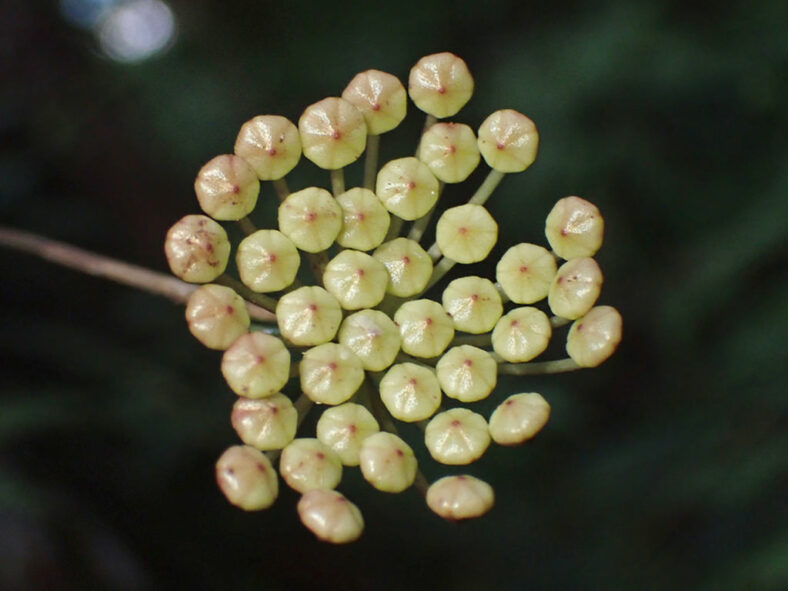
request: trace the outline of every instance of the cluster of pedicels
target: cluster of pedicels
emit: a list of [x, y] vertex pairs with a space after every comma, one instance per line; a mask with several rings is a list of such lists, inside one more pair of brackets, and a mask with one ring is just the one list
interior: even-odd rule
[[[494, 279], [468, 275], [449, 282], [438, 300], [423, 297], [454, 265], [482, 262], [496, 244], [498, 226], [483, 204], [506, 174], [525, 171], [537, 156], [538, 133], [532, 120], [509, 108], [492, 113], [475, 132], [466, 124], [439, 120], [453, 117], [470, 98], [475, 84], [464, 61], [449, 52], [424, 57], [411, 69], [407, 91], [395, 76], [372, 69], [354, 76], [340, 97], [327, 98], [306, 108], [296, 125], [280, 115], [257, 116], [242, 125], [232, 153], [215, 157], [199, 170], [194, 187], [204, 215], [186, 215], [169, 230], [164, 248], [173, 274], [188, 282], [203, 283], [190, 297], [185, 313], [191, 333], [207, 347], [224, 351], [220, 370], [237, 397], [230, 419], [243, 445], [229, 446], [216, 463], [217, 484], [230, 502], [244, 510], [267, 509], [279, 495], [275, 462], [284, 481], [301, 495], [297, 509], [303, 524], [322, 540], [340, 544], [357, 539], [364, 529], [361, 513], [337, 488], [346, 467], [358, 466], [365, 480], [381, 492], [396, 493], [417, 485], [431, 510], [450, 521], [480, 516], [493, 506], [492, 486], [470, 475], [448, 475], [428, 485], [409, 444], [398, 435], [397, 422], [419, 424], [428, 453], [443, 466], [467, 465], [481, 457], [491, 442], [510, 447], [532, 438], [548, 420], [551, 407], [538, 392], [517, 393], [501, 401], [489, 418], [473, 410], [473, 404], [493, 394], [498, 375], [554, 373], [599, 365], [612, 354], [621, 338], [621, 315], [611, 306], [596, 306], [603, 276], [593, 256], [603, 243], [603, 218], [595, 205], [574, 195], [560, 199], [546, 217], [545, 234], [551, 250], [528, 242], [510, 247], [497, 263]], [[392, 160], [377, 168], [379, 138], [405, 118], [408, 96], [428, 117], [415, 155]], [[420, 243], [445, 183], [461, 183], [474, 171], [482, 158], [492, 170], [467, 203], [441, 212], [435, 228], [435, 243], [425, 249]], [[279, 198], [278, 229], [257, 229], [247, 216], [255, 207], [262, 181], [271, 181]], [[329, 172], [331, 191], [313, 185], [291, 193], [284, 178], [303, 156]], [[565, 359], [532, 362], [546, 349], [554, 330], [569, 323]], [[232, 249], [222, 221], [237, 221], [246, 235], [234, 251], [239, 281], [225, 273]], [[363, 186], [346, 189], [343, 168], [365, 154]], [[311, 408], [320, 411], [315, 437], [297, 436], [300, 424]], [[305, 258], [317, 284], [304, 286], [296, 276]], [[292, 398], [281, 391], [297, 378], [301, 395]]]

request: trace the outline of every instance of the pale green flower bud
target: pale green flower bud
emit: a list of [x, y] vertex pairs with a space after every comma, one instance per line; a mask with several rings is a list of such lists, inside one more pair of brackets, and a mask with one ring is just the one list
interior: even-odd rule
[[422, 136], [418, 152], [419, 159], [426, 164], [434, 175], [440, 180], [446, 183], [458, 183], [466, 180], [479, 164], [480, 156], [475, 134], [471, 128], [464, 124], [452, 123], [437, 123], [429, 128]]
[[282, 450], [279, 469], [284, 480], [293, 489], [301, 493], [317, 489], [333, 489], [340, 483], [342, 475], [342, 465], [340, 459], [330, 448], [314, 438], [300, 438], [295, 440]]
[[317, 424], [316, 429], [317, 438], [323, 443], [332, 449], [340, 458], [343, 464], [347, 466], [357, 466], [359, 462], [359, 455], [362, 443], [366, 438], [380, 430], [377, 422], [372, 415], [364, 406], [353, 403], [346, 403], [338, 406], [327, 408], [322, 414]]
[[226, 350], [222, 358], [221, 371], [231, 389], [237, 394], [249, 398], [262, 398], [273, 395], [283, 388], [290, 376], [290, 353], [281, 341], [274, 336], [259, 332], [243, 334]]
[[420, 218], [430, 211], [437, 201], [439, 193], [439, 181], [425, 164], [414, 157], [406, 157], [387, 162], [378, 173], [376, 183], [376, 194], [388, 211], [405, 220], [414, 220]]
[[342, 310], [337, 299], [324, 289], [317, 286], [305, 286], [283, 295], [279, 300], [276, 310], [276, 315], [278, 326], [283, 337], [296, 346], [313, 346], [327, 342], [334, 338], [342, 319]]
[[539, 393], [523, 393], [510, 396], [494, 410], [490, 418], [489, 429], [492, 439], [500, 445], [516, 445], [532, 438], [539, 432], [549, 419], [551, 407]]
[[252, 290], [259, 293], [278, 291], [284, 289], [294, 282], [300, 263], [300, 256], [293, 242], [279, 231], [267, 229], [257, 231], [243, 239], [240, 243], [236, 254], [236, 263], [241, 281]]
[[313, 254], [327, 249], [337, 237], [342, 227], [343, 219], [342, 210], [332, 195], [324, 189], [316, 187], [308, 188], [292, 193], [280, 204], [278, 212], [278, 221], [280, 230], [300, 249]]
[[496, 279], [503, 289], [505, 293], [515, 304], [530, 304], [540, 301], [546, 297], [553, 279], [557, 271], [555, 259], [548, 250], [535, 244], [522, 243], [508, 249], [499, 262], [496, 268]]
[[485, 208], [479, 205], [470, 203], [448, 209], [443, 213], [438, 221], [436, 229], [436, 241], [443, 255], [456, 262], [467, 264], [481, 261], [488, 255], [497, 241], [498, 227], [494, 219]]
[[417, 468], [417, 461], [411, 448], [399, 437], [387, 432], [378, 432], [366, 438], [362, 443], [359, 458], [359, 464], [363, 477], [375, 488], [383, 492], [397, 493], [405, 490], [411, 486], [415, 479]]
[[433, 371], [423, 366], [408, 362], [395, 365], [385, 374], [379, 385], [380, 397], [390, 414], [395, 418], [405, 422], [413, 422], [426, 419], [433, 415], [440, 406], [441, 398], [441, 390], [437, 379]]
[[296, 126], [286, 118], [274, 115], [257, 116], [243, 124], [237, 137], [234, 149], [235, 153], [247, 160], [261, 180], [277, 180], [288, 174], [297, 164], [301, 156], [301, 141]]
[[215, 157], [202, 167], [197, 176], [194, 185], [196, 196], [203, 211], [216, 220], [238, 220], [249, 214], [255, 207], [260, 189], [260, 184], [253, 168], [244, 159], [234, 155], [221, 155]]
[[571, 259], [559, 268], [550, 288], [548, 299], [548, 303], [552, 312], [557, 316], [570, 319], [576, 319], [587, 313], [592, 307], [600, 295], [603, 279], [601, 270], [593, 258], [583, 257]]
[[168, 231], [165, 241], [165, 253], [171, 270], [174, 275], [185, 281], [193, 283], [207, 283], [216, 279], [225, 271], [231, 248], [225, 230], [215, 221], [205, 215], [187, 215], [174, 224]]
[[370, 255], [354, 250], [344, 250], [327, 263], [323, 276], [323, 283], [328, 291], [337, 298], [343, 308], [347, 310], [355, 310], [363, 308], [370, 308], [380, 303], [385, 295], [389, 276], [385, 266]]
[[372, 191], [362, 188], [354, 188], [336, 197], [337, 201], [343, 212], [343, 223], [341, 231], [336, 240], [341, 247], [365, 251], [370, 250], [380, 245], [384, 240], [390, 224], [390, 216], [377, 197]]
[[211, 284], [202, 286], [191, 294], [188, 301], [185, 314], [190, 332], [197, 340], [210, 349], [223, 350], [227, 348], [239, 337], [247, 331], [250, 325], [250, 318], [244, 301], [233, 289], [220, 285]]
[[265, 509], [271, 506], [278, 496], [278, 481], [276, 472], [267, 457], [259, 451], [251, 447], [237, 445], [227, 449], [218, 460], [215, 467], [217, 484], [230, 503], [244, 510], [249, 511]]
[[492, 333], [492, 343], [494, 351], [505, 360], [514, 363], [528, 361], [538, 356], [546, 349], [552, 334], [552, 330], [549, 319], [541, 310], [531, 307], [521, 307], [511, 311], [500, 319]]
[[416, 241], [401, 237], [380, 245], [374, 252], [373, 256], [386, 266], [389, 276], [387, 292], [399, 297], [409, 297], [420, 293], [426, 288], [433, 271], [433, 263], [431, 258], [423, 248]]
[[436, 366], [436, 373], [441, 388], [446, 395], [462, 402], [474, 402], [486, 398], [496, 386], [498, 364], [489, 352], [469, 345], [462, 345], [451, 348], [446, 354], [441, 357]]
[[404, 352], [415, 357], [430, 358], [438, 356], [443, 352], [454, 337], [453, 322], [440, 304], [428, 299], [421, 299], [406, 302], [401, 305], [394, 315], [394, 321], [400, 328], [400, 333], [402, 340], [401, 348]]
[[231, 424], [241, 440], [245, 443], [263, 451], [281, 449], [287, 445], [294, 439], [297, 428], [297, 412], [289, 398], [278, 393], [266, 398], [260, 399], [238, 398], [233, 407], [231, 415]]
[[476, 276], [469, 276], [454, 280], [447, 286], [442, 295], [442, 301], [445, 311], [451, 316], [455, 329], [474, 334], [480, 334], [491, 331], [503, 313], [503, 307], [500, 295], [492, 282], [486, 279]]
[[491, 114], [481, 125], [478, 136], [478, 146], [484, 159], [492, 169], [505, 173], [514, 173], [524, 171], [533, 163], [537, 155], [538, 143], [538, 132], [533, 122], [527, 117], [516, 111], [509, 109], [504, 109]]
[[348, 347], [336, 343], [325, 343], [307, 350], [304, 354], [299, 366], [300, 381], [303, 392], [313, 401], [317, 403], [334, 405], [342, 403], [350, 399], [360, 386], [364, 378], [364, 370], [361, 362]]
[[414, 103], [421, 111], [439, 118], [444, 118], [454, 115], [465, 105], [472, 95], [474, 87], [474, 82], [465, 62], [454, 54], [447, 52], [422, 57], [410, 71], [408, 92]]
[[597, 207], [591, 203], [579, 197], [569, 196], [559, 200], [548, 215], [546, 219], [545, 231], [547, 239], [552, 249], [558, 256], [567, 260], [578, 257], [591, 257], [598, 251], [602, 244], [604, 232], [604, 221]]
[[399, 79], [390, 74], [373, 69], [357, 74], [351, 81], [342, 93], [342, 98], [353, 104], [364, 116], [369, 134], [378, 135], [391, 130], [398, 126], [405, 116], [407, 107], [407, 97], [405, 89]]
[[570, 357], [581, 367], [595, 367], [599, 365], [611, 356], [617, 347], [622, 337], [622, 318], [615, 308], [608, 306], [600, 306], [591, 309], [585, 316], [575, 321], [571, 327], [567, 337], [566, 350]]
[[374, 371], [382, 371], [393, 363], [400, 348], [401, 339], [399, 330], [391, 318], [382, 312], [375, 310], [363, 310], [346, 317], [339, 330], [338, 341], [349, 348], [360, 360], [365, 370]]
[[303, 147], [304, 156], [322, 168], [332, 170], [341, 168], [357, 160], [364, 150], [366, 145], [367, 127], [361, 111], [348, 101], [337, 97], [329, 97], [309, 106], [300, 117], [298, 125]]
[[432, 457], [437, 461], [449, 465], [462, 465], [471, 463], [481, 457], [488, 447], [490, 442], [490, 437], [486, 420], [480, 415], [464, 408], [454, 408], [436, 415], [430, 420], [425, 430], [425, 444]]
[[491, 509], [494, 503], [494, 493], [492, 487], [484, 481], [469, 475], [460, 475], [441, 478], [430, 486], [427, 492], [426, 501], [431, 510], [443, 518], [452, 521], [479, 517]]
[[304, 494], [298, 502], [297, 509], [302, 523], [320, 540], [335, 544], [340, 544], [352, 542], [358, 539], [363, 532], [364, 524], [360, 510], [339, 492], [332, 490], [315, 489]]

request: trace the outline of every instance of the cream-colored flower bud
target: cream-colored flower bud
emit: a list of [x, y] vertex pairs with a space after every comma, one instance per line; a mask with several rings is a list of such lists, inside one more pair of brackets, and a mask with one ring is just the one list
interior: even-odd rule
[[411, 486], [415, 479], [417, 468], [417, 461], [411, 448], [399, 437], [387, 432], [378, 432], [368, 437], [363, 441], [359, 456], [359, 464], [363, 477], [375, 488], [383, 492], [397, 493], [405, 490]]
[[515, 304], [531, 304], [544, 299], [547, 295], [552, 281], [557, 271], [555, 259], [548, 250], [538, 245], [527, 243], [521, 243], [508, 249], [497, 264], [496, 271], [496, 279], [503, 289], [505, 293]]
[[617, 347], [622, 337], [622, 319], [619, 313], [615, 308], [608, 306], [600, 306], [591, 309], [586, 315], [573, 323], [568, 334], [566, 349], [570, 357], [581, 367], [595, 367], [599, 365], [611, 356]]
[[366, 438], [380, 430], [377, 422], [370, 412], [364, 406], [353, 403], [346, 403], [338, 406], [327, 408], [322, 414], [317, 423], [316, 430], [317, 438], [335, 452], [345, 466], [357, 466], [359, 462], [359, 455], [362, 443]]
[[283, 337], [296, 346], [312, 346], [324, 343], [333, 339], [342, 320], [342, 310], [336, 298], [319, 286], [304, 286], [286, 294], [280, 297], [276, 310], [276, 315], [278, 326]]
[[510, 396], [494, 410], [490, 418], [489, 429], [492, 439], [500, 445], [516, 445], [532, 438], [539, 432], [548, 421], [551, 408], [545, 399], [538, 393], [523, 393]]
[[363, 532], [364, 524], [360, 510], [343, 495], [337, 491], [329, 490], [315, 489], [304, 494], [298, 502], [297, 510], [302, 523], [320, 540], [335, 544], [349, 543], [358, 539]]
[[433, 271], [433, 263], [431, 258], [423, 248], [416, 241], [401, 237], [380, 245], [372, 255], [386, 266], [389, 276], [387, 292], [399, 297], [409, 297], [420, 293], [425, 289]]
[[443, 477], [431, 485], [427, 492], [426, 501], [431, 510], [443, 518], [452, 521], [479, 517], [491, 509], [494, 503], [494, 493], [492, 488], [488, 483], [469, 475], [460, 475]]
[[498, 364], [489, 352], [469, 345], [462, 345], [454, 347], [441, 357], [436, 366], [436, 373], [441, 388], [446, 395], [462, 402], [474, 402], [484, 399], [492, 392], [496, 385]]
[[430, 420], [425, 430], [425, 445], [432, 456], [436, 461], [449, 465], [462, 465], [471, 463], [481, 457], [488, 447], [490, 442], [490, 437], [486, 420], [480, 415], [464, 408], [455, 408], [438, 414]]
[[236, 263], [242, 282], [253, 291], [260, 293], [278, 291], [287, 287], [292, 284], [296, 276], [300, 263], [300, 257], [296, 248], [292, 241], [279, 231], [267, 229], [257, 231], [243, 239], [239, 245], [236, 254]]
[[439, 193], [439, 181], [425, 164], [414, 157], [406, 157], [387, 162], [378, 173], [376, 183], [376, 194], [388, 211], [405, 220], [415, 220], [425, 215], [436, 204]]
[[279, 468], [281, 474], [286, 483], [295, 490], [301, 493], [317, 489], [333, 489], [340, 483], [342, 475], [342, 464], [339, 458], [330, 448], [314, 438], [300, 438], [294, 440], [282, 450]]
[[500, 295], [492, 282], [487, 279], [476, 276], [468, 276], [454, 280], [447, 286], [442, 295], [443, 306], [447, 313], [451, 316], [455, 329], [474, 334], [479, 334], [491, 331], [503, 313], [503, 307]]
[[218, 460], [215, 467], [217, 484], [229, 502], [243, 510], [250, 511], [265, 509], [271, 506], [278, 496], [278, 480], [276, 472], [267, 457], [258, 450], [248, 446], [237, 445], [228, 448]]
[[552, 334], [552, 329], [548, 317], [539, 309], [532, 307], [521, 307], [511, 311], [500, 319], [492, 333], [492, 343], [494, 351], [508, 362], [523, 362], [528, 361], [538, 356], [546, 349]]
[[364, 378], [364, 370], [361, 362], [348, 347], [336, 343], [325, 343], [307, 350], [304, 354], [299, 366], [300, 381], [303, 392], [313, 401], [317, 403], [334, 405], [342, 403], [350, 399], [360, 386]]
[[341, 229], [343, 221], [342, 210], [332, 195], [324, 189], [315, 187], [308, 188], [292, 193], [280, 204], [278, 212], [278, 221], [281, 232], [291, 239], [298, 248], [307, 252], [316, 253], [327, 249], [337, 237]]
[[374, 371], [382, 371], [391, 365], [400, 349], [401, 339], [399, 330], [391, 318], [379, 310], [363, 310], [346, 317], [339, 330], [338, 341], [349, 348], [360, 360], [365, 370]]
[[395, 418], [405, 422], [413, 422], [426, 419], [433, 415], [440, 406], [441, 398], [441, 391], [437, 378], [431, 369], [412, 363], [402, 363], [393, 366], [382, 379], [379, 386], [380, 397], [390, 414]]
[[225, 351], [221, 364], [221, 371], [230, 388], [237, 394], [249, 398], [262, 398], [273, 395], [283, 388], [290, 376], [290, 354], [282, 341], [275, 337], [261, 332], [243, 334]]
[[303, 147], [304, 156], [322, 168], [332, 170], [341, 168], [357, 160], [364, 150], [366, 145], [367, 127], [362, 112], [348, 101], [337, 97], [329, 97], [307, 107], [299, 120], [298, 126]]
[[587, 313], [592, 307], [600, 295], [603, 279], [601, 270], [593, 258], [581, 257], [569, 260], [560, 267], [551, 285], [548, 297], [548, 303], [552, 312], [557, 316], [570, 319], [576, 319]]
[[404, 352], [415, 357], [430, 358], [438, 356], [443, 352], [454, 337], [453, 322], [441, 305], [434, 301], [427, 299], [420, 299], [406, 302], [399, 307], [394, 316], [394, 321], [399, 327], [402, 340], [401, 348]]
[[342, 98], [353, 104], [363, 115], [367, 125], [368, 133], [372, 135], [378, 135], [391, 130], [398, 126], [405, 116], [407, 107], [407, 95], [404, 87], [397, 77], [381, 71], [371, 69], [356, 75], [342, 93]]
[[233, 407], [231, 415], [231, 423], [239, 437], [243, 442], [263, 451], [281, 449], [287, 445], [294, 439], [297, 428], [298, 413], [289, 398], [278, 393], [269, 397], [261, 399], [238, 398]]
[[277, 180], [288, 174], [296, 165], [300, 159], [302, 150], [300, 137], [296, 126], [286, 118], [275, 115], [264, 115], [255, 117], [243, 124], [237, 137], [234, 149], [235, 153], [249, 162], [261, 180]]
[[165, 253], [171, 270], [174, 275], [185, 281], [193, 283], [206, 283], [214, 280], [222, 274], [226, 268], [231, 248], [225, 230], [215, 221], [205, 215], [187, 215], [174, 224], [168, 231], [165, 241]]
[[250, 318], [244, 301], [233, 289], [220, 285], [210, 284], [201, 286], [189, 296], [185, 314], [190, 332], [197, 340], [210, 349], [223, 350], [227, 348], [239, 337], [247, 331], [250, 325]]
[[436, 228], [436, 241], [443, 255], [457, 262], [467, 264], [481, 261], [488, 255], [497, 241], [498, 227], [494, 219], [483, 206], [471, 203], [447, 209], [439, 218]]
[[240, 157], [233, 155], [221, 155], [214, 158], [202, 167], [197, 176], [194, 185], [196, 196], [203, 211], [216, 220], [238, 220], [249, 214], [255, 207], [260, 189], [260, 184], [254, 170], [247, 161]]
[[343, 308], [347, 310], [354, 310], [373, 307], [380, 303], [385, 295], [388, 281], [388, 273], [385, 266], [370, 255], [354, 250], [344, 250], [327, 263], [323, 277], [323, 283], [326, 289], [337, 298]]
[[514, 110], [506, 109], [493, 112], [480, 126], [478, 138], [478, 146], [484, 159], [492, 169], [505, 173], [514, 173], [523, 171], [529, 167], [535, 160], [537, 153], [539, 136], [536, 127], [531, 119]]
[[479, 164], [480, 156], [475, 134], [471, 128], [464, 124], [452, 123], [437, 123], [429, 128], [423, 135], [420, 142], [418, 154], [419, 159], [426, 164], [434, 175], [440, 180], [446, 183], [458, 183], [466, 180]]
[[336, 240], [341, 247], [365, 251], [370, 250], [380, 245], [383, 241], [389, 228], [390, 220], [389, 214], [375, 194], [370, 190], [362, 188], [353, 188], [335, 198], [343, 211], [343, 223], [342, 228]]
[[568, 259], [579, 257], [591, 257], [598, 251], [602, 244], [604, 232], [604, 221], [598, 208], [591, 203], [579, 197], [569, 196], [559, 200], [548, 215], [546, 219], [545, 232], [548, 242], [555, 253], [561, 258]]
[[417, 63], [410, 71], [408, 92], [415, 105], [424, 112], [439, 118], [449, 117], [457, 113], [469, 101], [474, 89], [474, 82], [466, 64], [462, 59], [449, 52], [444, 52], [423, 57]]

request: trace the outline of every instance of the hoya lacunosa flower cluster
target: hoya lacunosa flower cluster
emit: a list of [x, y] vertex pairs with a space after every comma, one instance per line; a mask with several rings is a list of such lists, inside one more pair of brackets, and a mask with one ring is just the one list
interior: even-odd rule
[[[387, 493], [403, 492], [415, 484], [425, 495], [428, 507], [451, 521], [481, 516], [493, 506], [493, 488], [477, 478], [430, 467], [439, 476], [430, 486], [419, 468], [411, 445], [424, 445], [437, 465], [464, 466], [480, 458], [491, 444], [514, 446], [534, 437], [549, 419], [550, 405], [538, 392], [522, 392], [503, 398], [489, 417], [478, 412], [473, 404], [495, 395], [498, 374], [554, 373], [599, 365], [613, 353], [621, 337], [621, 318], [615, 308], [597, 305], [603, 275], [594, 257], [603, 239], [603, 218], [595, 205], [576, 196], [560, 198], [545, 218], [546, 245], [525, 242], [511, 246], [497, 262], [493, 276], [462, 275], [444, 280], [447, 271], [487, 259], [498, 238], [497, 222], [483, 205], [505, 175], [524, 171], [536, 160], [538, 129], [528, 117], [509, 108], [492, 113], [476, 128], [453, 119], [472, 95], [474, 82], [464, 61], [449, 52], [424, 57], [411, 69], [407, 89], [395, 76], [373, 69], [356, 75], [341, 94], [309, 105], [296, 123], [277, 115], [258, 115], [241, 126], [233, 152], [212, 158], [198, 173], [194, 188], [204, 214], [184, 216], [167, 234], [165, 249], [172, 272], [186, 281], [205, 284], [194, 292], [185, 311], [189, 329], [204, 346], [223, 351], [220, 370], [237, 398], [229, 417], [241, 442], [226, 449], [216, 464], [217, 484], [230, 502], [245, 510], [265, 509], [276, 500], [281, 480], [302, 495], [297, 508], [302, 522], [319, 538], [336, 544], [356, 540], [364, 530], [361, 512], [338, 489], [344, 471], [357, 467], [370, 486]], [[408, 97], [428, 118], [415, 155], [397, 158], [377, 167], [379, 136], [397, 127], [406, 115]], [[467, 203], [443, 210], [437, 203], [445, 183], [463, 183], [480, 164], [490, 169], [481, 186], [467, 191]], [[264, 183], [271, 183], [280, 200], [276, 227], [257, 229], [247, 216], [254, 209]], [[285, 178], [303, 157], [329, 172], [326, 187], [310, 186], [291, 191]], [[346, 187], [343, 168], [365, 155], [362, 185]], [[553, 337], [566, 340], [567, 358], [549, 361], [539, 359]], [[423, 429], [423, 440], [406, 442], [397, 432], [399, 423], [416, 423]], [[232, 248], [222, 222], [237, 221], [246, 236]], [[307, 412], [319, 413], [315, 433], [301, 433], [299, 427]], [[421, 243], [436, 210], [435, 243]], [[560, 336], [553, 334], [570, 322], [572, 326]], [[236, 273], [226, 274], [232, 256]]]

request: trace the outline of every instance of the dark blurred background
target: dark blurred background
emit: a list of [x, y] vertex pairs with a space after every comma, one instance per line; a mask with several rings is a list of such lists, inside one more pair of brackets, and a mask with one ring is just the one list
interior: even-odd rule
[[[213, 462], [236, 437], [228, 421], [234, 396], [220, 378], [218, 354], [204, 349], [188, 334], [180, 308], [161, 299], [0, 249], [0, 590], [317, 589], [627, 589], [774, 590], [788, 588], [788, 433], [787, 426], [788, 260], [788, 2], [777, 1], [489, 1], [364, 3], [177, 0], [11, 0], [0, 4], [0, 216], [3, 222], [156, 269], [167, 270], [161, 247], [166, 229], [183, 214], [198, 211], [191, 184], [198, 168], [215, 154], [231, 151], [239, 125], [255, 114], [278, 113], [295, 120], [306, 105], [339, 92], [357, 71], [377, 67], [406, 79], [409, 67], [425, 54], [449, 49], [466, 59], [478, 89], [457, 119], [475, 127], [494, 109], [510, 107], [528, 114], [541, 130], [540, 155], [530, 171], [506, 179], [489, 206], [501, 223], [501, 247], [521, 241], [543, 242], [543, 220], [557, 198], [576, 193], [598, 204], [607, 221], [606, 242], [598, 257], [607, 277], [601, 301], [621, 309], [626, 335], [616, 356], [594, 372], [502, 382], [497, 396], [536, 389], [554, 406], [551, 421], [535, 441], [520, 449], [492, 448], [472, 471], [494, 484], [498, 503], [488, 517], [454, 526], [431, 514], [416, 491], [394, 496], [375, 492], [348, 469], [341, 489], [363, 510], [368, 527], [361, 541], [343, 548], [320, 544], [297, 522], [296, 496], [284, 487], [273, 510], [247, 515], [227, 504], [214, 485]], [[382, 139], [384, 158], [412, 152], [422, 118], [411, 105], [407, 124]], [[291, 185], [328, 181], [314, 166], [302, 161]], [[266, 185], [255, 220], [271, 223], [276, 197]], [[447, 191], [447, 203], [460, 202], [481, 179], [481, 171], [463, 188]], [[433, 463], [424, 462], [428, 478], [444, 473]]]

